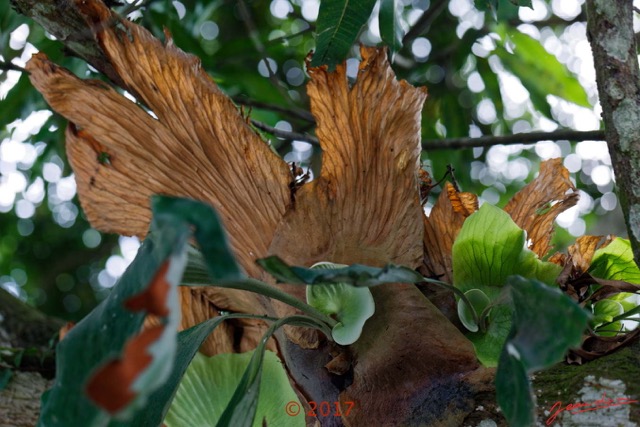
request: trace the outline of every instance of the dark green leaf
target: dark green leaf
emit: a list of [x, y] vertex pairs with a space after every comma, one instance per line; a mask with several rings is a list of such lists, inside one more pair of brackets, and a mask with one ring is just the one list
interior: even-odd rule
[[498, 369], [496, 373], [496, 387], [497, 401], [506, 418], [511, 426], [530, 426], [534, 424], [535, 408], [535, 402], [532, 396], [532, 390], [527, 371], [521, 361], [504, 350], [500, 357]]
[[208, 266], [211, 279], [215, 282], [236, 281], [244, 279], [245, 277], [235, 259], [227, 241], [226, 234], [221, 224], [220, 218], [213, 208], [204, 203], [193, 200], [155, 195], [152, 199], [152, 207], [154, 214], [154, 224], [163, 221], [168, 221], [172, 223], [181, 222], [195, 226], [194, 235]]
[[[137, 409], [144, 407], [150, 394], [163, 385], [169, 375], [176, 349], [176, 332], [180, 315], [176, 288], [186, 261], [185, 247], [190, 230], [186, 227], [163, 227], [144, 241], [137, 256], [106, 299], [86, 317], [74, 327], [57, 346], [57, 374], [56, 381], [45, 399], [39, 425], [44, 426], [90, 426], [105, 425], [111, 418], [108, 412], [97, 405], [86, 392], [88, 385], [96, 384], [92, 390], [107, 391], [99, 388], [98, 374], [121, 358], [126, 345], [135, 340], [148, 313], [146, 305], [128, 309], [124, 306], [132, 303], [154, 284], [169, 285], [168, 294], [164, 300], [157, 300], [158, 305], [167, 310], [168, 314], [162, 316], [164, 324], [161, 334], [151, 345], [143, 348], [151, 357], [151, 361], [135, 374], [135, 382], [128, 391], [133, 396], [111, 411], [122, 421], [130, 419]], [[97, 396], [101, 402], [110, 398], [109, 394], [103, 395], [91, 394], [94, 400]]]
[[353, 285], [370, 287], [387, 283], [418, 283], [425, 280], [421, 275], [410, 268], [389, 264], [381, 268], [355, 264], [348, 267], [332, 270], [309, 269], [301, 267], [293, 267], [289, 266], [277, 256], [273, 256], [257, 260], [258, 264], [266, 271], [281, 282], [292, 284], [344, 283]]
[[392, 58], [396, 51], [400, 50], [402, 46], [402, 42], [405, 32], [404, 28], [402, 26], [402, 15], [403, 5], [400, 0], [382, 0], [380, 4], [379, 19], [379, 26], [381, 38], [388, 45]]
[[375, 5], [376, 0], [323, 0], [321, 3], [317, 23], [316, 49], [311, 62], [311, 66], [316, 67], [327, 64], [331, 70], [345, 59], [362, 28], [367, 22]]
[[589, 318], [589, 314], [560, 291], [534, 279], [525, 279], [519, 276], [512, 276], [508, 280], [512, 296], [514, 308], [512, 327], [501, 354], [496, 379], [497, 399], [510, 425], [519, 426], [533, 425], [534, 419], [534, 401], [527, 375], [534, 371], [546, 368], [561, 360], [569, 348], [580, 346], [582, 334], [586, 328]]

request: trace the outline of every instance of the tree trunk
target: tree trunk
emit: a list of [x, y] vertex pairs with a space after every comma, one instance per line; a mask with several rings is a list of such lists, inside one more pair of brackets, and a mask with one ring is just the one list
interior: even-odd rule
[[618, 194], [627, 225], [628, 233], [634, 252], [635, 261], [640, 266], [640, 126], [640, 73], [638, 67], [637, 51], [633, 23], [633, 0], [587, 0], [586, 4], [588, 21], [587, 34], [593, 53], [599, 97], [602, 106], [606, 137], [616, 178]]
[[48, 317], [17, 299], [0, 287], [0, 358], [0, 382], [8, 376], [8, 381], [3, 389], [0, 385], [0, 427], [30, 427], [36, 424], [39, 415], [41, 394], [52, 385], [55, 372], [55, 356], [51, 346], [63, 321]]

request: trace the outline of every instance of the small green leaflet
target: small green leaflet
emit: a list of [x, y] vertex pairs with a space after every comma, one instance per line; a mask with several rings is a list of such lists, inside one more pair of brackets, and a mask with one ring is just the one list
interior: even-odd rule
[[322, 0], [317, 21], [316, 49], [310, 65], [316, 67], [327, 64], [330, 71], [338, 64], [345, 60], [360, 31], [367, 22], [372, 12], [376, 2], [375, 0]]
[[[186, 247], [189, 231], [188, 227], [174, 227], [160, 222], [155, 234], [144, 241], [137, 256], [106, 299], [70, 331], [57, 347], [57, 375], [55, 383], [43, 399], [43, 406], [39, 426], [101, 426], [115, 419], [126, 423], [146, 404], [151, 393], [163, 385], [169, 376], [176, 352], [176, 338], [180, 312], [176, 288], [186, 262]], [[126, 351], [128, 345], [138, 337], [147, 311], [127, 308], [150, 288], [160, 284], [162, 288], [169, 286], [166, 297], [159, 293], [149, 296], [161, 298], [154, 303], [168, 313], [162, 317], [165, 323], [161, 333], [152, 344], [143, 348], [151, 358], [150, 362], [142, 367], [136, 367], [135, 380], [125, 392], [131, 396], [120, 405], [114, 407], [112, 415], [96, 404], [96, 397], [102, 402], [114, 401], [116, 395], [124, 392], [102, 387], [97, 374], [116, 363], [129, 363], [131, 359]], [[87, 389], [90, 384], [95, 384], [97, 393], [92, 394], [90, 399]], [[126, 385], [115, 385], [122, 388]]]
[[519, 426], [533, 425], [535, 404], [528, 375], [537, 370], [544, 369], [561, 360], [569, 349], [580, 345], [583, 332], [587, 327], [589, 314], [557, 289], [551, 288], [543, 283], [533, 279], [527, 279], [517, 276], [511, 276], [508, 280], [514, 307], [512, 327], [501, 353], [496, 378], [497, 400], [510, 425]]
[[[370, 289], [363, 287], [356, 287], [347, 283], [331, 283], [327, 284], [307, 285], [306, 294], [307, 303], [339, 322], [333, 327], [331, 335], [335, 342], [341, 345], [351, 345], [360, 337], [365, 322], [375, 313], [375, 304]], [[347, 267], [347, 265], [322, 262], [314, 265], [311, 269], [335, 269]]]
[[211, 206], [194, 200], [162, 196], [153, 196], [152, 201], [152, 208], [154, 212], [154, 224], [162, 220], [177, 224], [191, 225], [195, 226], [194, 236], [198, 242], [199, 248], [207, 262], [210, 276], [214, 282], [241, 281], [246, 277], [234, 257], [227, 240], [226, 233], [223, 228], [219, 216]]

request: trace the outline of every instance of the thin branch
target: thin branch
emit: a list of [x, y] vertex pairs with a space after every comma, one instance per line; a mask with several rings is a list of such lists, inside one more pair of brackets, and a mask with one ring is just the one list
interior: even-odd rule
[[402, 43], [404, 46], [421, 35], [426, 33], [436, 19], [446, 8], [449, 2], [445, 0], [440, 0], [436, 3], [431, 5], [416, 22], [403, 38]]
[[292, 109], [271, 104], [263, 102], [251, 100], [244, 97], [239, 97], [237, 96], [232, 98], [235, 103], [246, 106], [278, 112], [287, 115], [312, 123], [315, 123], [315, 119], [312, 114], [307, 111], [299, 109]]
[[11, 71], [18, 71], [20, 72], [29, 74], [29, 72], [25, 69], [24, 68], [9, 62], [0, 61], [0, 70]]
[[[476, 138], [468, 137], [458, 138], [422, 140], [422, 149], [427, 151], [441, 149], [459, 149], [479, 147], [488, 147], [496, 145], [531, 144], [542, 141], [558, 141], [562, 140], [577, 141], [599, 141], [604, 140], [604, 131], [588, 131], [561, 130], [552, 132], [536, 132], [499, 136], [484, 136]], [[280, 138], [306, 142], [319, 147], [319, 140], [310, 134], [282, 130], [275, 128], [254, 120], [250, 121], [256, 128]]]
[[281, 95], [289, 105], [294, 105], [291, 99], [281, 81], [277, 76], [275, 72], [272, 68], [264, 45], [260, 39], [258, 30], [249, 10], [249, 9], [244, 0], [240, 0], [238, 3], [238, 9], [247, 29], [250, 38], [256, 50], [259, 54], [267, 69], [269, 79]]
[[476, 138], [469, 137], [442, 139], [422, 140], [422, 146], [423, 150], [449, 149], [458, 149], [478, 147], [488, 147], [496, 145], [529, 144], [549, 140], [554, 141], [565, 140], [574, 141], [597, 140], [604, 140], [604, 131], [585, 131], [561, 130], [553, 132], [539, 132], [523, 133], [500, 136], [484, 136]]
[[315, 31], [315, 25], [308, 24], [310, 26], [296, 33], [288, 35], [285, 35], [269, 40], [270, 43], [275, 43], [283, 41], [289, 40], [302, 35], [309, 32]]
[[313, 145], [319, 146], [319, 140], [315, 137], [311, 135], [295, 132], [278, 129], [252, 119], [251, 124], [255, 127], [265, 132], [273, 135], [279, 138], [283, 138], [289, 140], [294, 140], [301, 141], [309, 143]]

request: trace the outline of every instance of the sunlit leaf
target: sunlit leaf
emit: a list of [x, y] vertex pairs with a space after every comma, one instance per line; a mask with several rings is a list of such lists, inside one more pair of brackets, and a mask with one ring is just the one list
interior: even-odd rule
[[[164, 422], [167, 427], [198, 426], [207, 427], [216, 425], [233, 394], [254, 353], [253, 351], [239, 354], [224, 354], [208, 357], [197, 353], [184, 376]], [[270, 426], [305, 426], [304, 411], [300, 410], [296, 416], [289, 415], [286, 404], [293, 402], [301, 409], [302, 405], [292, 389], [282, 363], [272, 351], [266, 351], [263, 362], [263, 377], [261, 382], [256, 413], [252, 426], [257, 427], [263, 426], [263, 421]]]
[[359, 33], [371, 14], [376, 1], [372, 0], [323, 0], [321, 3], [317, 23], [316, 50], [310, 65], [316, 67], [327, 64], [331, 69], [344, 60], [355, 41]]
[[514, 54], [507, 52], [504, 48], [500, 47], [495, 51], [506, 68], [520, 78], [523, 84], [529, 91], [531, 95], [539, 98], [538, 106], [546, 102], [546, 95], [554, 95], [583, 107], [591, 107], [585, 89], [579, 82], [557, 58], [546, 50], [539, 41], [517, 30], [506, 30], [503, 34], [514, 46]]
[[[453, 274], [453, 284], [464, 292], [474, 289], [479, 289], [487, 295], [493, 303], [502, 295], [502, 290], [509, 276], [517, 274], [529, 278], [536, 278], [551, 285], [560, 272], [560, 266], [542, 261], [531, 251], [525, 247], [525, 232], [517, 226], [505, 211], [485, 203], [480, 209], [466, 220], [452, 248]], [[502, 303], [494, 307], [488, 321], [489, 325], [486, 333], [477, 332], [469, 334], [469, 338], [474, 344], [480, 361], [487, 366], [495, 366], [498, 361], [499, 353], [510, 329], [511, 310]]]

